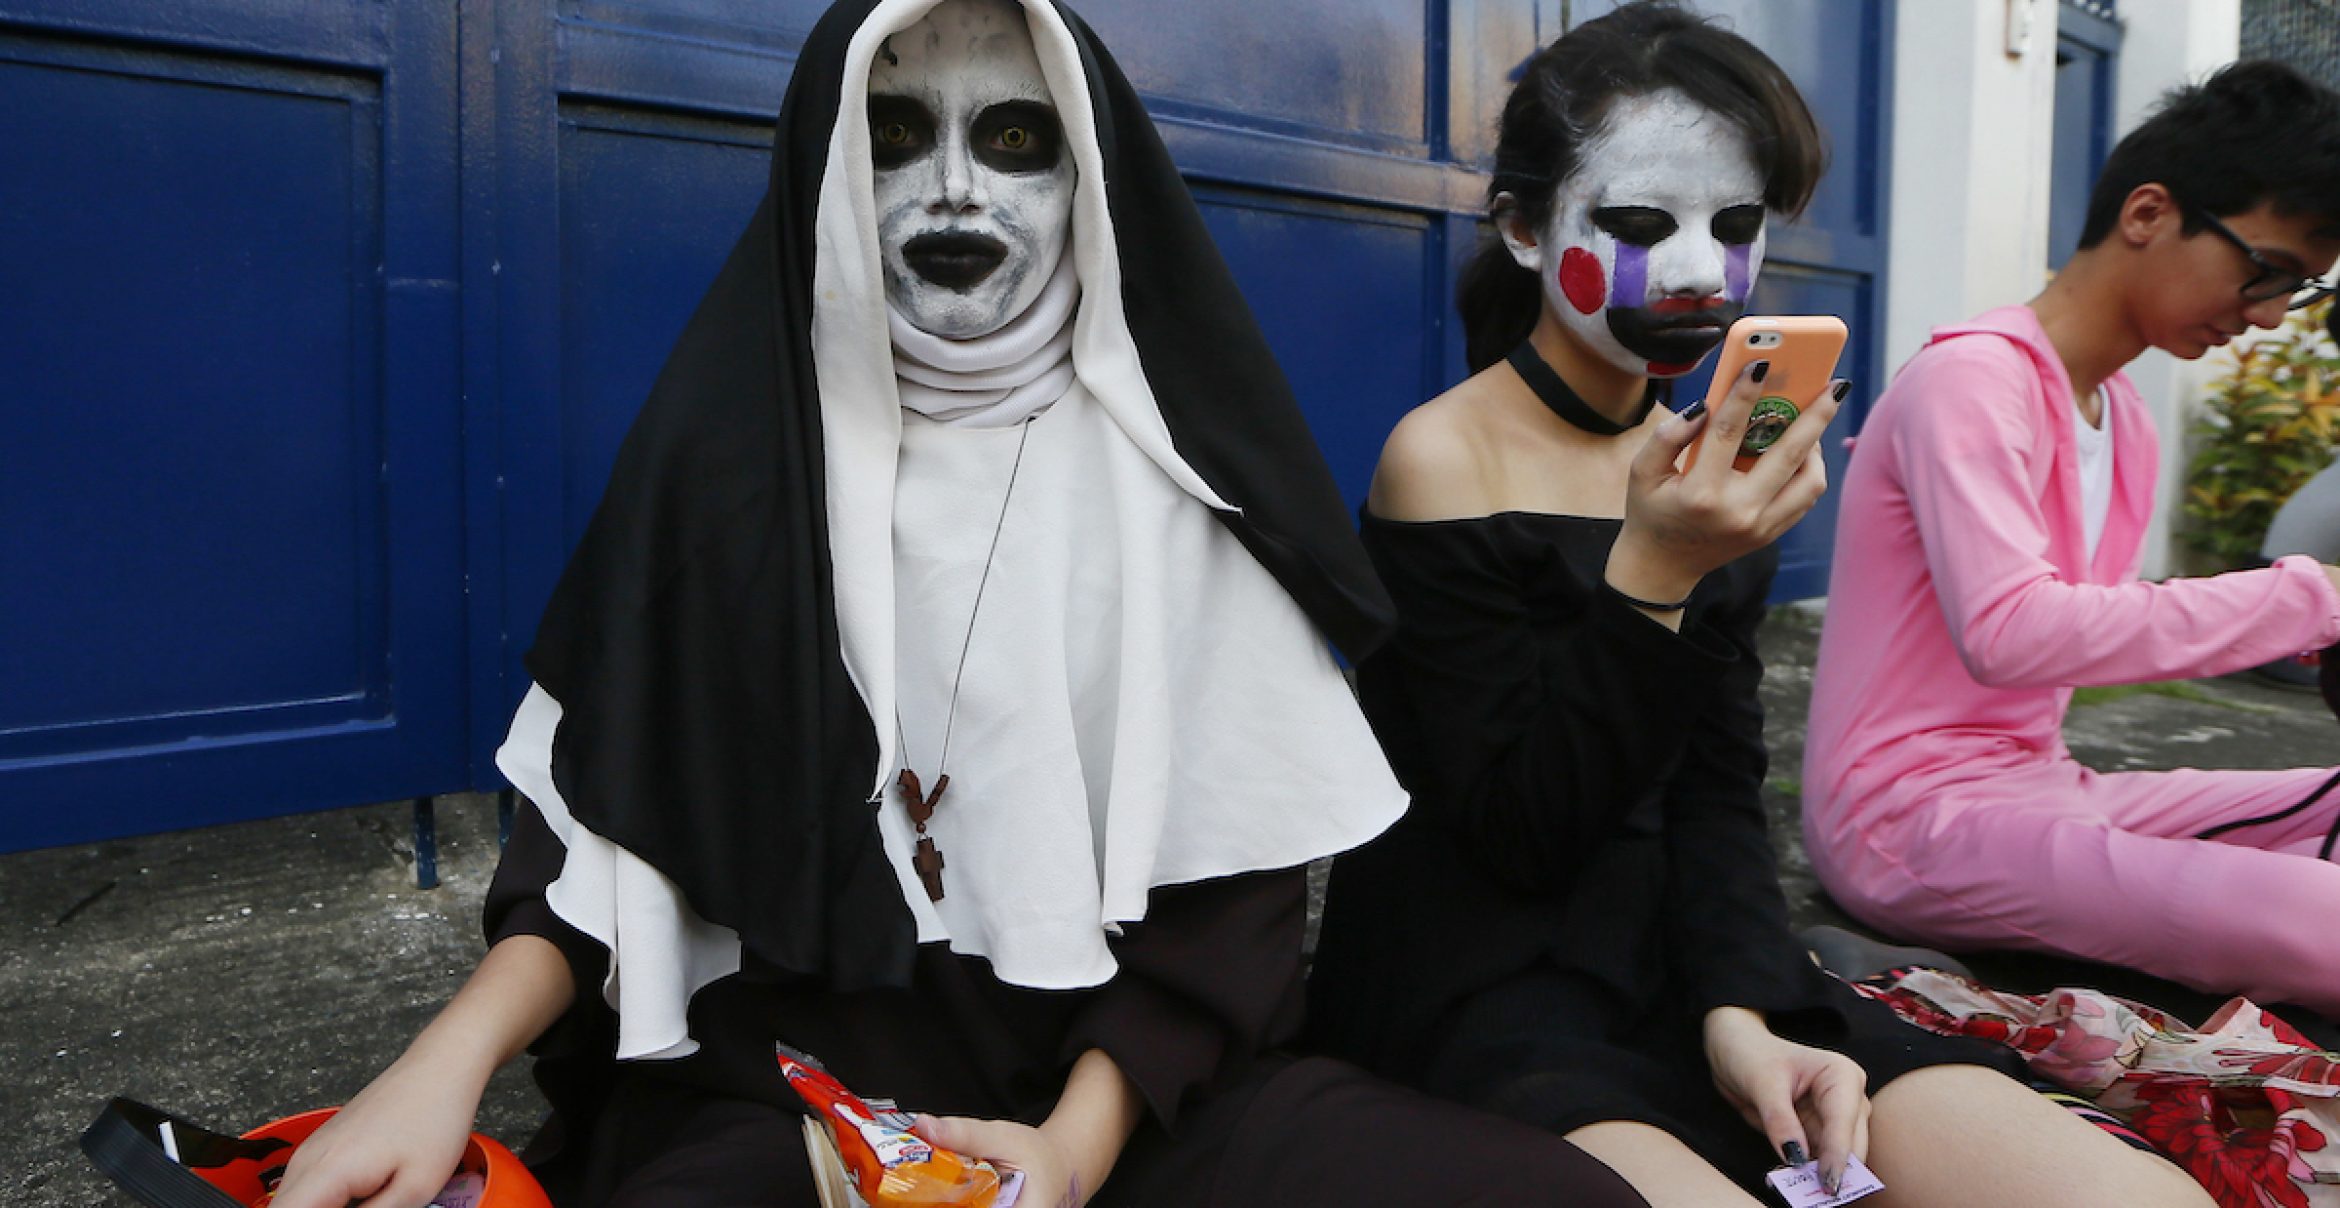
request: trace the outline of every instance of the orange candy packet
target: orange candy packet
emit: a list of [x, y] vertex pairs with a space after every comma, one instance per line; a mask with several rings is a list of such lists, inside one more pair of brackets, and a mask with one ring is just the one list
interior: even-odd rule
[[989, 1163], [937, 1147], [910, 1130], [911, 1117], [888, 1104], [873, 1105], [849, 1091], [814, 1060], [783, 1045], [775, 1045], [776, 1059], [788, 1082], [828, 1130], [850, 1179], [870, 1208], [1012, 1208], [1013, 1194], [1002, 1199], [1004, 1181], [1000, 1170]]

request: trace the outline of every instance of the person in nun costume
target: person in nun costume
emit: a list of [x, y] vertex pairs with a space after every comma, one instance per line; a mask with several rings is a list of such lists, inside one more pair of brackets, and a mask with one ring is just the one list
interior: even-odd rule
[[526, 1154], [558, 1204], [815, 1204], [798, 1101], [773, 1062], [776, 1040], [817, 1056], [849, 1086], [924, 1110], [931, 1140], [1024, 1171], [1023, 1205], [1473, 1203], [1642, 1204], [1609, 1169], [1550, 1134], [1414, 1095], [1335, 1062], [1280, 1054], [1301, 1021], [1304, 865], [1379, 833], [1406, 803], [1325, 643], [1361, 656], [1393, 620], [1287, 387], [1132, 88], [1083, 22], [1048, 0], [841, 0], [809, 34], [779, 117], [770, 190], [657, 380], [527, 658], [534, 679], [498, 761], [528, 799], [487, 900], [488, 956], [441, 1016], [294, 1159], [276, 1208], [423, 1205], [453, 1168], [489, 1072], [528, 1046], [554, 1113]]

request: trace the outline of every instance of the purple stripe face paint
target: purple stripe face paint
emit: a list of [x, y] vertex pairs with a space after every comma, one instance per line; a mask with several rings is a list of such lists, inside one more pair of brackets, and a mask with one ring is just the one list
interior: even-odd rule
[[1724, 295], [1727, 301], [1744, 303], [1751, 292], [1753, 244], [1725, 245], [1725, 278]]
[[1610, 306], [1632, 309], [1648, 304], [1647, 272], [1650, 249], [1621, 241], [1615, 241]]

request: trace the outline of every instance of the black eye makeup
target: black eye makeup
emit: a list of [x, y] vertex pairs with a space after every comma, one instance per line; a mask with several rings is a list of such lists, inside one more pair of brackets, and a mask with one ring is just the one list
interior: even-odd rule
[[898, 168], [924, 156], [935, 144], [935, 119], [925, 105], [909, 97], [873, 94], [868, 106], [873, 165], [880, 170]]
[[1038, 173], [1052, 170], [1060, 161], [1063, 137], [1056, 115], [1048, 105], [1032, 101], [1007, 101], [987, 107], [976, 116], [970, 130], [973, 155], [988, 167], [1006, 173]]
[[1678, 230], [1678, 221], [1668, 212], [1659, 208], [1640, 206], [1605, 206], [1593, 209], [1590, 214], [1592, 224], [1621, 242], [1642, 247], [1652, 247]]
[[1765, 207], [1760, 204], [1743, 204], [1726, 208], [1718, 212], [1711, 221], [1710, 228], [1713, 235], [1718, 241], [1727, 245], [1751, 245], [1762, 234], [1766, 215]]

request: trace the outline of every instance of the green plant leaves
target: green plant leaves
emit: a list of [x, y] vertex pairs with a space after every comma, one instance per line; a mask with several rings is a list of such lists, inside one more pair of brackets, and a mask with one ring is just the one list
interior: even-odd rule
[[2340, 447], [2340, 357], [2322, 331], [2327, 303], [2294, 313], [2280, 329], [2235, 350], [2236, 364], [2207, 397], [2205, 413], [2188, 428], [2191, 447], [2180, 537], [2188, 545], [2235, 567], [2253, 562], [2276, 511], [2305, 480], [2332, 463]]

